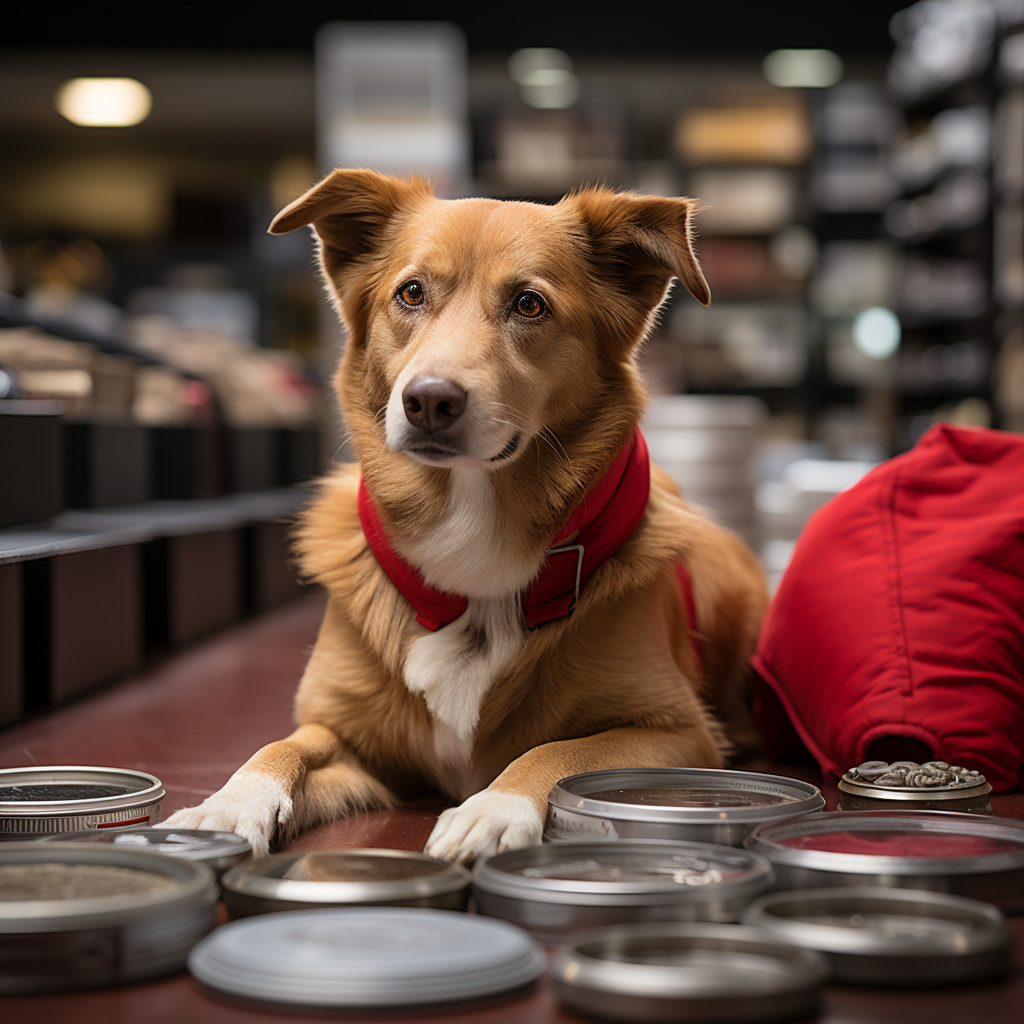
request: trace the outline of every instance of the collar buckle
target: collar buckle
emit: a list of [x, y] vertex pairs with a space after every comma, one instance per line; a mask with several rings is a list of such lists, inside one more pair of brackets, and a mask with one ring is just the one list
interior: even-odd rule
[[575, 588], [573, 601], [569, 608], [574, 606], [579, 600], [581, 584], [581, 579], [584, 556], [584, 546], [581, 544], [569, 544], [547, 549], [545, 553], [546, 556], [565, 554], [575, 551], [577, 555], [577, 561], [575, 579]]

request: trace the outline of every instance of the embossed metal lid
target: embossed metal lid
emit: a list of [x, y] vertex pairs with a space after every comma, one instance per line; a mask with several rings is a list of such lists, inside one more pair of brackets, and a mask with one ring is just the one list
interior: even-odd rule
[[524, 931], [504, 922], [447, 911], [382, 908], [296, 911], [250, 918], [223, 926], [196, 947], [189, 958], [189, 969], [201, 983], [227, 994], [282, 1004], [328, 1007], [369, 1007], [425, 1005], [481, 998], [516, 989], [533, 982], [542, 973], [546, 957]]
[[88, 829], [116, 829], [148, 824], [158, 818], [160, 803], [165, 795], [164, 787], [155, 776], [139, 770], [88, 766], [33, 766], [0, 769], [0, 839], [29, 839], [52, 834]]
[[895, 801], [957, 801], [990, 793], [991, 787], [983, 775], [977, 771], [939, 761], [921, 763], [910, 761], [885, 762], [881, 761], [868, 761], [845, 772], [839, 783], [839, 790], [858, 796]]
[[692, 1021], [753, 1022], [801, 1019], [814, 1011], [829, 968], [820, 954], [788, 945], [772, 932], [740, 925], [660, 923], [619, 925], [589, 930], [570, 936], [553, 957], [551, 972], [559, 999], [573, 1009], [620, 1021], [639, 1022]]
[[758, 898], [742, 915], [743, 923], [774, 932], [783, 941], [820, 952], [830, 959], [837, 980], [876, 984], [949, 984], [973, 981], [1003, 973], [1011, 963], [1012, 935], [999, 909], [977, 900], [926, 890], [867, 887], [838, 887], [774, 893]]

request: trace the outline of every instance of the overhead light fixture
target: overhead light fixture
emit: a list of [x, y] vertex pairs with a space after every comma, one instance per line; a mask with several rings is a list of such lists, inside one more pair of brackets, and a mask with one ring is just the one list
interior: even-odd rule
[[540, 109], [564, 109], [572, 106], [580, 96], [580, 83], [574, 72], [572, 59], [561, 50], [550, 48], [524, 48], [513, 53], [508, 62], [508, 70], [511, 77], [519, 85], [521, 97], [530, 106]]
[[150, 113], [152, 106], [151, 92], [145, 85], [135, 79], [124, 77], [83, 77], [69, 80], [62, 85], [56, 94], [55, 105], [59, 113], [72, 123], [81, 126], [104, 127], [127, 127], [141, 123]]
[[852, 325], [852, 336], [855, 347], [865, 355], [873, 359], [882, 360], [889, 358], [897, 351], [901, 338], [901, 324], [895, 313], [883, 307], [872, 307], [859, 312]]
[[835, 85], [842, 78], [844, 67], [841, 58], [832, 51], [824, 49], [779, 49], [768, 54], [762, 65], [764, 76], [772, 85], [789, 88], [825, 88]]

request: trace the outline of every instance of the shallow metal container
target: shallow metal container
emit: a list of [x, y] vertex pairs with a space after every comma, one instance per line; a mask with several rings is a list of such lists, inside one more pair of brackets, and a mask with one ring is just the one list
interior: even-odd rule
[[127, 850], [100, 844], [47, 844], [29, 842], [4, 844], [0, 849], [0, 993], [35, 992], [96, 987], [138, 981], [183, 969], [190, 948], [215, 926], [218, 888], [211, 870], [204, 865], [145, 851]]
[[0, 840], [22, 840], [82, 830], [105, 829], [124, 829], [158, 822], [161, 802], [165, 795], [164, 787], [155, 776], [139, 770], [89, 766], [32, 766], [0, 769]]
[[656, 1024], [663, 1022], [734, 1022], [738, 1024], [765, 1024], [806, 1018], [815, 1012], [829, 967], [819, 954], [782, 943], [774, 933], [744, 926], [663, 923], [608, 927], [572, 935], [554, 955], [551, 972], [558, 997], [570, 1009], [616, 1021]]
[[38, 842], [83, 842], [115, 845], [120, 848], [142, 850], [202, 863], [211, 868], [218, 879], [227, 871], [245, 862], [251, 855], [251, 846], [247, 839], [233, 833], [203, 830], [170, 829], [155, 827], [135, 827], [125, 830], [86, 830], [45, 837]]
[[746, 840], [745, 847], [766, 857], [773, 865], [776, 889], [785, 890], [841, 886], [880, 886], [930, 890], [978, 899], [996, 906], [1008, 914], [1024, 913], [1024, 821], [952, 812], [926, 811], [838, 811], [826, 813], [815, 813], [759, 826]]
[[330, 907], [363, 907], [382, 906], [415, 907], [459, 911], [466, 910], [470, 889], [470, 874], [465, 868], [420, 853], [383, 849], [353, 849], [349, 850], [279, 854], [243, 864], [227, 872], [221, 879], [226, 905], [233, 916], [240, 917], [271, 912]]
[[[901, 761], [890, 764], [880, 761], [869, 761], [848, 770], [839, 781], [838, 810], [926, 810], [959, 811], [988, 815], [992, 814], [990, 799], [991, 786], [979, 772], [962, 768], [940, 761], [924, 762]], [[900, 784], [909, 773], [911, 778]]]
[[888, 888], [855, 887], [808, 890], [774, 893], [761, 897], [742, 914], [743, 923], [770, 931], [787, 943], [820, 952], [830, 961], [835, 981], [873, 985], [922, 986], [948, 985], [978, 981], [1004, 974], [1011, 966], [1013, 937], [1000, 910], [976, 900], [935, 892]]
[[555, 941], [580, 929], [620, 923], [655, 921], [735, 921], [745, 906], [770, 887], [771, 870], [764, 858], [736, 848], [697, 843], [628, 841], [613, 843], [556, 843], [508, 851], [477, 863], [473, 873], [473, 890], [478, 912], [518, 924], [543, 941]]
[[738, 846], [757, 825], [792, 815], [821, 810], [825, 802], [818, 788], [809, 783], [770, 774], [727, 770], [676, 768], [640, 768], [590, 772], [571, 776], [560, 781], [549, 794], [545, 841], [629, 839], [689, 841]]

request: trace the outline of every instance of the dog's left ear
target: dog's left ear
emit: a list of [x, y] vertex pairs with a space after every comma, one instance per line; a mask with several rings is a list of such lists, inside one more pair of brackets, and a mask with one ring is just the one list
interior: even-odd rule
[[589, 244], [598, 263], [620, 277], [626, 293], [640, 300], [650, 311], [661, 302], [673, 277], [677, 277], [694, 297], [705, 306], [710, 303], [710, 292], [693, 250], [692, 240], [694, 215], [698, 207], [697, 201], [686, 198], [668, 198], [617, 193], [604, 189], [590, 189], [568, 197], [563, 201], [576, 209], [587, 233]]

